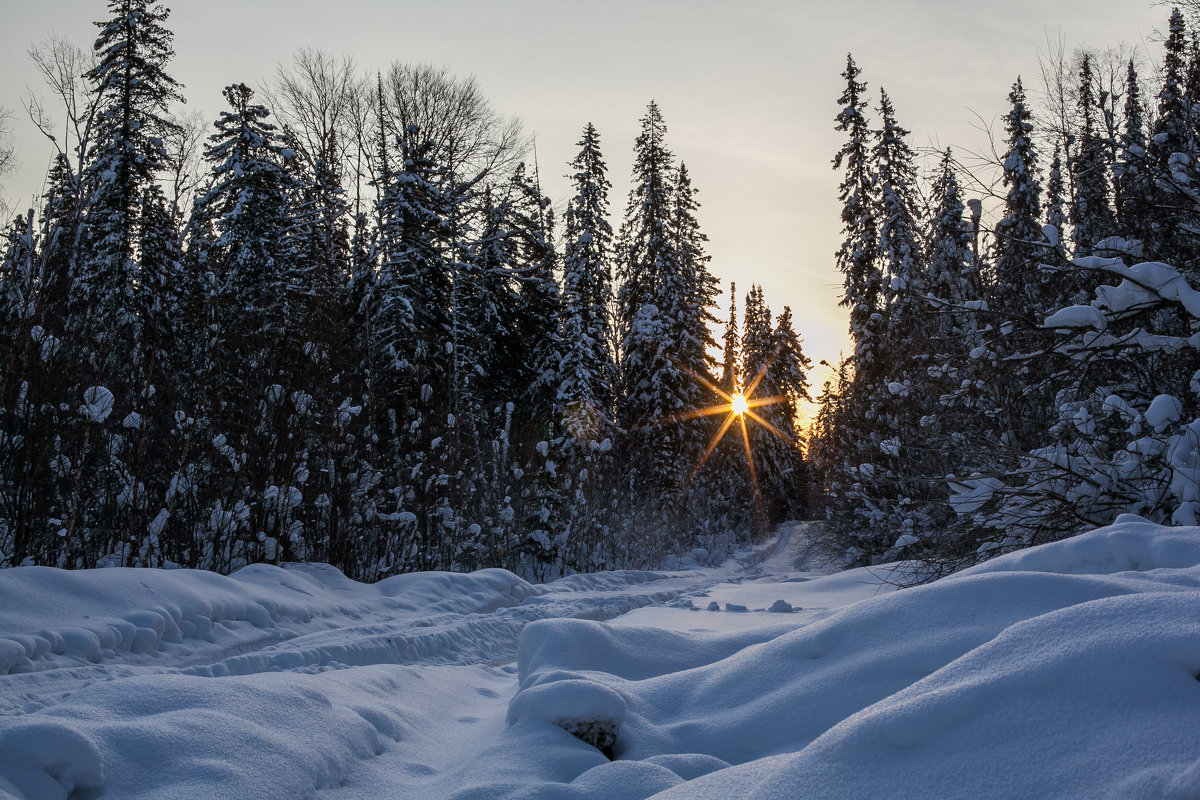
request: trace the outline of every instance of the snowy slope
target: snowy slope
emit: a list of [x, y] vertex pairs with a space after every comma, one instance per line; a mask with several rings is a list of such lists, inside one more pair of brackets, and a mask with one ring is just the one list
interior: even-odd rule
[[[1162, 528], [1128, 517], [1109, 529], [1006, 557], [928, 587], [896, 592], [881, 582], [887, 571], [797, 572], [787, 537], [718, 568], [576, 576], [538, 587], [502, 571], [401, 576], [367, 587], [324, 566], [252, 567], [228, 577], [186, 571], [110, 570], [71, 573], [27, 567], [0, 572], [0, 797], [229, 798], [540, 798], [1049, 797], [1200, 797], [1200, 529]], [[614, 762], [564, 729], [611, 749]]]

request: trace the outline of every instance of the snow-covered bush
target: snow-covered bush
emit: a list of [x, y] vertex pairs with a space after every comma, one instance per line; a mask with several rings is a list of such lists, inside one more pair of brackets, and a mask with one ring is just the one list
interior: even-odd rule
[[1200, 299], [1200, 295], [1177, 268], [1157, 261], [1128, 265], [1119, 258], [1093, 256], [1076, 259], [1075, 266], [1084, 273], [1110, 282], [1096, 288], [1092, 302], [1063, 308], [1047, 316], [1044, 327], [1061, 335], [1052, 351], [1037, 356], [1059, 362], [1049, 373], [1055, 382], [1057, 418], [1044, 421], [1049, 431], [1044, 445], [1014, 456], [1003, 475], [973, 475], [950, 482], [952, 507], [985, 533], [976, 537], [980, 555], [994, 554], [1110, 522], [1121, 513], [1135, 513], [1158, 522], [1195, 525], [1200, 504]]

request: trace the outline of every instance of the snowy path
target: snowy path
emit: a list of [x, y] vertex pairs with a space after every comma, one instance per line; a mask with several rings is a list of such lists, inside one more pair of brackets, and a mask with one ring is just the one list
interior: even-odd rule
[[[731, 560], [724, 568], [674, 572], [625, 571], [573, 576], [545, 585], [532, 585], [498, 571], [481, 572], [492, 580], [468, 582], [469, 576], [400, 576], [380, 595], [347, 581], [334, 571], [320, 566], [296, 566], [284, 571], [261, 567], [245, 569], [232, 579], [203, 575], [204, 583], [252, 582], [257, 590], [281, 590], [314, 601], [295, 605], [267, 594], [206, 604], [189, 615], [176, 604], [127, 613], [127, 619], [114, 621], [100, 613], [89, 613], [90, 596], [72, 605], [72, 573], [43, 572], [67, 595], [51, 603], [53, 613], [67, 609], [67, 625], [19, 637], [25, 652], [0, 645], [0, 660], [7, 654], [14, 674], [0, 674], [0, 714], [28, 713], [61, 701], [93, 683], [128, 677], [170, 673], [211, 677], [244, 676], [262, 672], [307, 671], [384, 664], [423, 665], [508, 664], [514, 660], [519, 632], [531, 621], [550, 618], [575, 618], [606, 621], [642, 607], [662, 605], [681, 598], [700, 596], [713, 585], [785, 567], [791, 530], [765, 548], [766, 562], [744, 553], [746, 564]], [[111, 596], [127, 595], [128, 585], [136, 583], [150, 602], [170, 589], [138, 581], [139, 571], [112, 570], [128, 580], [117, 581]], [[39, 606], [24, 615], [32, 620], [42, 619], [48, 608]], [[10, 608], [22, 602], [14, 596]], [[21, 587], [8, 588], [16, 596]]]
[[[734, 628], [780, 621], [779, 614], [701, 614], [695, 610], [747, 583], [781, 580], [792, 572], [791, 528], [763, 547], [743, 552], [720, 567], [670, 572], [627, 571], [572, 576], [544, 585], [532, 585], [498, 569], [466, 575], [430, 574], [399, 576], [372, 586], [357, 585], [326, 566], [302, 565], [281, 569], [256, 565], [228, 577], [205, 573], [114, 570], [79, 574], [31, 567], [0, 574], [0, 720], [7, 722], [10, 742], [22, 725], [82, 716], [100, 725], [105, 714], [128, 720], [147, 710], [129, 708], [123, 687], [146, 698], [204, 678], [204, 695], [233, 716], [233, 727], [277, 724], [240, 711], [241, 695], [259, 688], [279, 692], [288, 674], [301, 676], [325, 709], [340, 703], [365, 709], [364, 697], [397, 689], [398, 700], [382, 718], [365, 710], [361, 714], [376, 730], [365, 757], [314, 766], [311, 785], [341, 797], [361, 796], [363, 784], [349, 777], [360, 771], [385, 774], [402, 797], [409, 788], [422, 797], [449, 796], [454, 790], [455, 762], [467, 767], [504, 730], [506, 706], [517, 690], [514, 661], [520, 632], [531, 622], [550, 619], [613, 620], [639, 610], [658, 610], [660, 625], [736, 616]], [[75, 726], [64, 725], [48, 735], [48, 747], [69, 750], [78, 745]], [[118, 796], [134, 797], [140, 788], [106, 768], [105, 786], [123, 786]], [[157, 751], [174, 748], [173, 736], [153, 730], [141, 745]]]
[[1200, 797], [1200, 528], [1164, 528], [1128, 517], [1110, 528], [1008, 556], [929, 586], [895, 593], [873, 569], [827, 574], [794, 565], [796, 547], [810, 532], [803, 524], [717, 568], [600, 573], [535, 586], [501, 570], [397, 576], [368, 587], [320, 565], [246, 568], [229, 577], [197, 572], [112, 569], [76, 573], [30, 567], [0, 571], [0, 800], [148, 800], [160, 798], [508, 800], [699, 800], [874, 797]]

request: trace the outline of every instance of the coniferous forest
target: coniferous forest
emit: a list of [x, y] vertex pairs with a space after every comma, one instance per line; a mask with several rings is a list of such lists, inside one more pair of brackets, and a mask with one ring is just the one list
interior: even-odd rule
[[[802, 510], [807, 497], [794, 408], [807, 396], [807, 365], [788, 310], [775, 317], [755, 289], [747, 295], [743, 328], [730, 324], [723, 369], [710, 327], [720, 287], [709, 271], [696, 188], [668, 145], [665, 119], [652, 101], [640, 123], [631, 193], [616, 223], [599, 131], [583, 122], [577, 157], [567, 166], [575, 194], [558, 216], [541, 190], [526, 135], [491, 107], [474, 82], [437, 68], [399, 64], [370, 76], [320, 52], [305, 51], [265, 90], [229, 85], [219, 117], [200, 128], [172, 115], [185, 90], [171, 76], [173, 42], [168, 10], [156, 0], [111, 0], [91, 53], [61, 44], [33, 55], [62, 105], [35, 118], [57, 149], [41, 204], [7, 226], [0, 299], [0, 566], [179, 566], [228, 571], [250, 562], [324, 561], [363, 581], [411, 570], [504, 567], [537, 579], [577, 571], [657, 564], [672, 554], [719, 552]], [[779, 401], [760, 411], [778, 432], [746, 461], [741, 442], [709, 447], [727, 414], [698, 413], [723, 404], [746, 377]]]
[[846, 63], [837, 127], [845, 139], [833, 165], [842, 172], [843, 244], [835, 257], [845, 279], [843, 304], [849, 311], [853, 350], [824, 388], [808, 455], [827, 497], [831, 550], [851, 565], [912, 558], [912, 582], [924, 581], [1004, 552], [1059, 539], [1132, 513], [1163, 524], [1195, 525], [1200, 507], [1200, 337], [1200, 193], [1200, 29], [1175, 8], [1165, 29], [1163, 64], [1149, 64], [1128, 48], [1083, 52], [1042, 63], [1044, 108], [1034, 108], [1020, 77], [1013, 83], [993, 154], [999, 180], [981, 180], [946, 150], [930, 181], [915, 181], [916, 158], [885, 91], [879, 94], [875, 127], [868, 119], [874, 101], [852, 56]]
[[[0, 566], [180, 566], [229, 571], [251, 562], [323, 561], [362, 581], [414, 570], [504, 567], [534, 579], [720, 553], [788, 518], [824, 516], [827, 555], [850, 566], [909, 559], [914, 582], [1134, 514], [1165, 523], [1196, 525], [1200, 498], [1200, 234], [1200, 27], [1171, 12], [1159, 65], [1119, 50], [1077, 52], [1043, 73], [1039, 108], [1015, 75], [989, 167], [915, 150], [886, 91], [872, 92], [850, 56], [835, 109], [844, 243], [835, 255], [854, 348], [822, 390], [813, 425], [799, 429], [810, 365], [789, 308], [774, 314], [757, 286], [724, 292], [710, 270], [696, 187], [668, 141], [663, 112], [651, 101], [634, 146], [632, 188], [621, 212], [613, 207], [600, 132], [583, 120], [576, 158], [566, 166], [574, 193], [556, 210], [539, 185], [539, 166], [519, 125], [495, 112], [474, 82], [438, 68], [400, 63], [371, 74], [317, 51], [302, 51], [269, 87], [227, 86], [221, 115], [201, 126], [173, 115], [185, 89], [172, 78], [169, 12], [155, 0], [111, 0], [92, 50], [57, 47], [34, 55], [60, 103], [44, 197], [7, 226], [0, 286]], [[730, 409], [744, 389], [752, 414]]]

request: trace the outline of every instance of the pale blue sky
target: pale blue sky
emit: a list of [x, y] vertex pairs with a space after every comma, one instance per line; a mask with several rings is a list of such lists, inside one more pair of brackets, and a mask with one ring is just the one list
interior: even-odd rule
[[[609, 0], [603, 3], [568, 0], [289, 0], [181, 0], [170, 4], [177, 55], [170, 72], [185, 85], [189, 105], [211, 119], [222, 106], [220, 88], [238, 81], [257, 85], [303, 45], [352, 56], [366, 70], [384, 69], [392, 60], [433, 62], [476, 77], [499, 111], [519, 116], [536, 138], [544, 188], [555, 201], [565, 201], [569, 188], [563, 176], [584, 122], [593, 121], [600, 130], [614, 185], [614, 213], [622, 212], [638, 119], [650, 99], [658, 100], [669, 126], [668, 145], [687, 163], [697, 187], [715, 275], [739, 283], [739, 295], [759, 281], [774, 312], [789, 304], [810, 357], [834, 361], [845, 344], [846, 315], [837, 306], [841, 278], [832, 265], [839, 234], [836, 175], [829, 166], [841, 138], [832, 128], [847, 51], [854, 52], [875, 103], [880, 84], [889, 90], [901, 124], [913, 130], [912, 144], [980, 148], [983, 140], [972, 112], [989, 121], [1005, 111], [1008, 89], [1019, 73], [1036, 90], [1038, 52], [1062, 35], [1068, 46], [1134, 44], [1159, 59], [1151, 34], [1166, 20], [1167, 10], [1134, 0], [1069, 0], [1004, 2], [849, 0], [816, 3], [778, 0]], [[21, 169], [7, 180], [6, 194], [20, 206], [39, 190], [48, 153], [21, 111], [21, 95], [36, 79], [24, 52], [53, 32], [89, 47], [97, 31], [90, 22], [108, 16], [101, 0], [44, 0], [7, 9], [0, 33], [0, 105], [13, 109]]]

